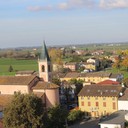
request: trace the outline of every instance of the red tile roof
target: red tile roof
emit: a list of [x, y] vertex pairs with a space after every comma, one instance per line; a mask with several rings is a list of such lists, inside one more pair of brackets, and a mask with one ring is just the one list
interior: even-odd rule
[[119, 85], [120, 83], [116, 81], [109, 80], [105, 80], [96, 84], [99, 85]]

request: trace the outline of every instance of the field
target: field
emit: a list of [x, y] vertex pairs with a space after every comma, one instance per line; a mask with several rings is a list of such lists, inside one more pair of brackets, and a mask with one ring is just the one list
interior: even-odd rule
[[[38, 65], [37, 60], [23, 60], [11, 59], [13, 58], [9, 59], [5, 58], [0, 58], [0, 73], [1, 77], [3, 75], [15, 75], [16, 71], [25, 70], [33, 70], [37, 71], [38, 69]], [[13, 70], [14, 71], [10, 72], [9, 71], [10, 64], [12, 66]]]

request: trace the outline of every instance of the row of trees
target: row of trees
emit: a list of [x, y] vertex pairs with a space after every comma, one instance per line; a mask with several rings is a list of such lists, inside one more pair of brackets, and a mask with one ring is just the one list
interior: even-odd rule
[[69, 112], [68, 113], [67, 109], [59, 105], [55, 106], [56, 107], [51, 108], [46, 111], [43, 106], [42, 101], [41, 99], [37, 97], [33, 94], [26, 94], [16, 93], [13, 98], [11, 102], [4, 110], [4, 115], [3, 122], [4, 128], [42, 128], [65, 128], [65, 121], [67, 120], [70, 122], [74, 122], [82, 118], [83, 112], [79, 111], [81, 110], [76, 110]]

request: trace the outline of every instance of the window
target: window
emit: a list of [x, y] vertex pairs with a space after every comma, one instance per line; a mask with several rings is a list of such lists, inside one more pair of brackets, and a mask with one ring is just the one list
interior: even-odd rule
[[42, 65], [42, 72], [45, 72], [45, 67], [46, 66]]
[[97, 101], [96, 104], [97, 108], [99, 105], [99, 103]]
[[116, 104], [117, 103], [113, 102], [113, 109], [116, 109]]
[[81, 105], [82, 106], [84, 106], [84, 102], [82, 100]]
[[103, 102], [103, 107], [106, 107], [106, 102]]
[[88, 100], [90, 100], [90, 97], [87, 97]]
[[88, 102], [88, 106], [91, 106], [91, 102]]
[[107, 98], [103, 97], [103, 101], [104, 100]]
[[49, 64], [48, 67], [48, 72], [51, 72], [51, 68]]
[[82, 96], [81, 99], [82, 100], [85, 98]]
[[115, 97], [113, 97], [112, 100], [115, 100]]
[[98, 97], [95, 97], [95, 100], [98, 100]]

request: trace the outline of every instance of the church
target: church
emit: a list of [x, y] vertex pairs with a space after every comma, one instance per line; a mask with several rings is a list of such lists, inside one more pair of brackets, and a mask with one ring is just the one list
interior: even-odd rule
[[6, 105], [6, 104], [16, 92], [20, 92], [26, 94], [33, 93], [42, 99], [42, 100], [44, 107], [48, 108], [57, 105], [55, 104], [59, 104], [59, 86], [50, 82], [52, 78], [51, 73], [51, 63], [49, 55], [44, 41], [41, 52], [41, 54], [38, 60], [38, 63], [39, 75], [35, 75], [31, 74], [31, 75], [24, 74], [13, 76], [0, 76], [0, 106], [3, 107]]

